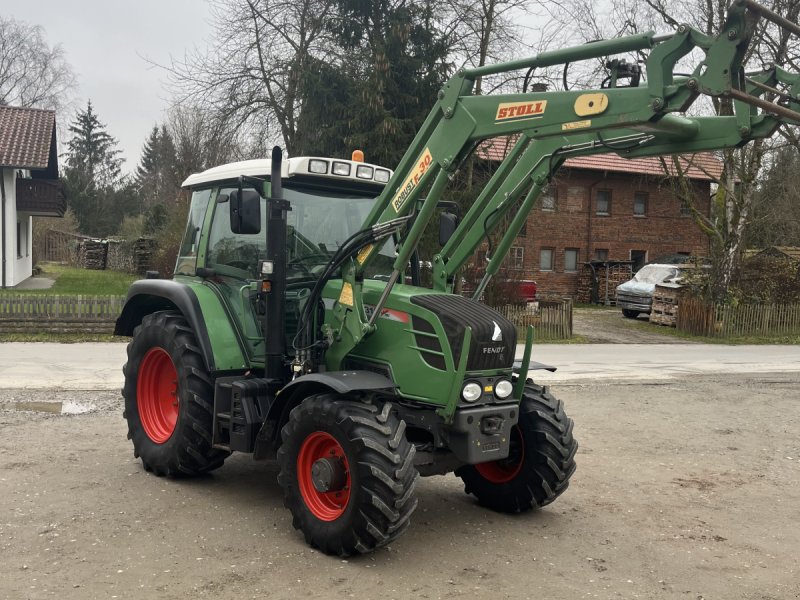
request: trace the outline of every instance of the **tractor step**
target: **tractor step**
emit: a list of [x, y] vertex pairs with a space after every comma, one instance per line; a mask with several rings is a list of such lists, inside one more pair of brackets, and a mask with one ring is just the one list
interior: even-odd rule
[[257, 434], [265, 419], [273, 399], [269, 394], [269, 383], [267, 379], [253, 378], [243, 379], [239, 377], [224, 377], [216, 380], [215, 385], [214, 412], [212, 443], [214, 447], [230, 451], [253, 452]]

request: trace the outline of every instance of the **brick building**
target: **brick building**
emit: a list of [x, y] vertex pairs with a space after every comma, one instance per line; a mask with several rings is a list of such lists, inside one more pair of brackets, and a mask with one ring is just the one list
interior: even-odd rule
[[[568, 159], [546, 192], [542, 194], [510, 253], [507, 264], [522, 271], [520, 279], [533, 279], [538, 283], [539, 296], [576, 296], [580, 272], [590, 260], [630, 260], [636, 268], [661, 256], [679, 253], [706, 257], [708, 253], [708, 239], [692, 218], [687, 207], [676, 196], [658, 158], [625, 159], [613, 154]], [[722, 164], [710, 154], [695, 156], [684, 162], [684, 170], [694, 191], [696, 208], [707, 215], [710, 207], [711, 184], [721, 174]], [[478, 155], [488, 161], [500, 161], [504, 155], [508, 143], [498, 138], [485, 142], [478, 150]]]

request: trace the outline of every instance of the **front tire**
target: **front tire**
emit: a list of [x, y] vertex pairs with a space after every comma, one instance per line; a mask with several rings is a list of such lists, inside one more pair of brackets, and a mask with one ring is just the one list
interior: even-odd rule
[[628, 309], [622, 309], [622, 313], [625, 318], [632, 319], [637, 319], [640, 313], [639, 311]]
[[576, 467], [574, 460], [578, 445], [572, 434], [574, 423], [564, 412], [563, 403], [540, 386], [530, 384], [525, 387], [521, 404], [518, 424], [512, 429], [511, 446], [508, 458], [459, 468], [455, 473], [464, 481], [466, 493], [475, 495], [481, 505], [500, 512], [515, 513], [543, 507], [552, 502], [566, 490]]
[[418, 474], [413, 464], [415, 449], [405, 438], [405, 423], [394, 414], [390, 403], [379, 405], [349, 399], [345, 396], [333, 393], [324, 393], [308, 397], [290, 413], [289, 421], [282, 430], [282, 445], [277, 453], [280, 469], [279, 482], [284, 491], [284, 504], [293, 514], [293, 526], [303, 532], [306, 542], [327, 554], [343, 556], [369, 552], [397, 538], [408, 526], [417, 502], [414, 492]]
[[229, 453], [212, 447], [213, 409], [213, 393], [212, 380], [199, 353], [197, 340], [187, 321], [179, 312], [165, 311], [147, 315], [136, 329], [127, 349], [128, 360], [123, 369], [125, 380], [123, 391], [125, 406], [124, 416], [128, 423], [128, 437], [134, 444], [134, 456], [141, 458], [144, 468], [160, 476], [198, 475], [220, 467]]

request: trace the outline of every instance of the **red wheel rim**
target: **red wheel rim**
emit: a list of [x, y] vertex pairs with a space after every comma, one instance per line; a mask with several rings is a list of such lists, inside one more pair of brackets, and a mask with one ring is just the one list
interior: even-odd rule
[[143, 358], [139, 368], [137, 382], [137, 403], [140, 420], [147, 436], [156, 444], [161, 444], [167, 441], [175, 430], [179, 411], [179, 399], [177, 393], [177, 371], [169, 354], [162, 348], [157, 347], [149, 350]]
[[[328, 433], [317, 431], [308, 435], [302, 443], [297, 460], [297, 473], [299, 489], [305, 503], [312, 514], [320, 520], [329, 522], [338, 519], [345, 511], [350, 500], [351, 480], [349, 468], [344, 450], [335, 438]], [[343, 461], [346, 472], [346, 478], [344, 488], [338, 491], [322, 492], [318, 491], [312, 482], [312, 467], [316, 461], [322, 458], [337, 458]]]
[[509, 455], [506, 459], [476, 464], [475, 468], [482, 477], [492, 483], [499, 484], [506, 483], [514, 479], [520, 473], [524, 460], [524, 447], [522, 435], [519, 427], [515, 425], [512, 430]]

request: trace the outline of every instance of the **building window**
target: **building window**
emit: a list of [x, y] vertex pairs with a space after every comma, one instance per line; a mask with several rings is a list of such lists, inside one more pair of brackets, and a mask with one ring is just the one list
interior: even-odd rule
[[632, 267], [634, 272], [635, 272], [642, 268], [646, 264], [647, 260], [647, 250], [630, 250], [630, 259], [633, 263]]
[[599, 215], [607, 215], [611, 214], [611, 201], [612, 195], [610, 190], [598, 190], [596, 198], [596, 213]]
[[17, 224], [16, 238], [17, 244], [17, 258], [22, 258], [22, 238], [21, 234], [22, 230], [21, 222], [18, 221]]
[[634, 201], [633, 214], [636, 216], [645, 216], [647, 213], [648, 193], [644, 192], [636, 192], [634, 196]]
[[517, 237], [526, 237], [527, 233], [527, 221], [528, 220], [524, 221], [522, 227], [521, 226], [519, 233], [518, 231]]
[[547, 211], [554, 211], [556, 206], [555, 189], [551, 186], [546, 186], [541, 193], [541, 202], [542, 210]]
[[564, 270], [567, 272], [576, 272], [578, 269], [579, 249], [571, 248], [567, 248], [565, 251], [565, 255]]
[[608, 260], [608, 257], [609, 253], [608, 249], [601, 249], [597, 248], [599, 249], [595, 249], [595, 260], [604, 262]]
[[542, 248], [540, 251], [540, 265], [539, 267], [540, 271], [553, 271], [553, 248]]
[[523, 268], [524, 254], [524, 247], [511, 247], [509, 257], [510, 261], [509, 268], [517, 270], [521, 270]]
[[691, 214], [691, 209], [688, 202], [684, 199], [681, 199], [680, 211], [680, 215], [683, 216], [690, 216]]

